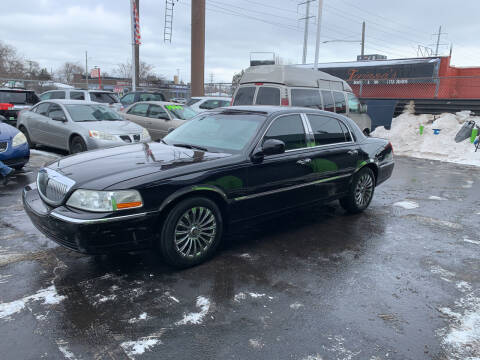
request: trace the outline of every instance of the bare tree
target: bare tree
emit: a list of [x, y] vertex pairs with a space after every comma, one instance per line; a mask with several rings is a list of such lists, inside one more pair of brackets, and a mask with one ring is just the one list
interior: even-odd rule
[[25, 63], [23, 58], [18, 55], [16, 49], [13, 47], [0, 42], [0, 76], [4, 77], [21, 78], [25, 75]]
[[62, 81], [68, 83], [72, 83], [74, 78], [74, 74], [84, 74], [85, 72], [84, 68], [80, 65], [78, 63], [66, 62], [58, 69], [57, 69], [56, 73], [60, 81]]
[[[163, 79], [163, 77], [157, 75], [153, 72], [154, 66], [143, 61], [140, 61], [139, 72], [140, 72], [139, 76], [140, 80], [149, 80], [154, 79], [156, 80]], [[132, 67], [131, 62], [127, 60], [126, 62], [117, 64], [117, 67], [113, 70], [113, 74], [119, 77], [124, 78], [131, 78], [132, 74]]]

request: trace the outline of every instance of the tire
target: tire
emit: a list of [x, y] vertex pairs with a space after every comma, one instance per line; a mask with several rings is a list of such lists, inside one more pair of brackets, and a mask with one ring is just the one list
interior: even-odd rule
[[87, 149], [87, 147], [83, 139], [79, 136], [74, 136], [71, 140], [70, 142], [69, 149], [70, 154], [74, 154], [86, 151]]
[[197, 265], [209, 259], [216, 251], [221, 243], [223, 228], [223, 220], [221, 212], [215, 202], [207, 198], [201, 197], [192, 197], [181, 201], [171, 209], [163, 224], [160, 234], [158, 247], [165, 262], [174, 267], [179, 268], [185, 268]]
[[35, 143], [31, 141], [31, 139], [27, 130], [24, 126], [21, 126], [19, 129], [25, 136], [30, 149], [34, 149], [36, 146], [36, 144]]
[[373, 197], [375, 188], [375, 177], [373, 172], [369, 167], [365, 167], [358, 172], [358, 173], [354, 175], [348, 194], [343, 198], [340, 199], [340, 204], [348, 213], [359, 213], [365, 210], [369, 205]]

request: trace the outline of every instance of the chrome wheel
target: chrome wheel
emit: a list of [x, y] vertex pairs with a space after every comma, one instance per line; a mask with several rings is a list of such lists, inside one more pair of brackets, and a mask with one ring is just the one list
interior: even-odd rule
[[192, 207], [184, 212], [180, 217], [175, 226], [174, 238], [176, 250], [184, 257], [192, 258], [200, 256], [207, 252], [214, 241], [217, 230], [217, 224], [216, 219], [212, 211], [205, 207]]
[[372, 177], [368, 174], [363, 174], [359, 179], [355, 188], [355, 202], [358, 207], [363, 207], [367, 205], [371, 199], [373, 192], [373, 181]]

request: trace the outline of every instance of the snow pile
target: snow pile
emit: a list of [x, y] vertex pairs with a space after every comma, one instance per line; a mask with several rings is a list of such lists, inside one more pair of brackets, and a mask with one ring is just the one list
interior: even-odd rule
[[[392, 120], [391, 130], [387, 130], [383, 127], [378, 127], [370, 136], [384, 138], [390, 140], [393, 146], [395, 154], [400, 155], [459, 163], [464, 164], [480, 166], [480, 151], [475, 153], [475, 147], [468, 139], [460, 143], [454, 141], [455, 136], [465, 121], [473, 120], [480, 125], [480, 117], [473, 117], [469, 111], [464, 111], [454, 114], [446, 113], [438, 116], [428, 115], [414, 115], [407, 112], [400, 115]], [[423, 136], [418, 133], [420, 125], [424, 126]], [[439, 135], [434, 135], [433, 129], [440, 129]]]

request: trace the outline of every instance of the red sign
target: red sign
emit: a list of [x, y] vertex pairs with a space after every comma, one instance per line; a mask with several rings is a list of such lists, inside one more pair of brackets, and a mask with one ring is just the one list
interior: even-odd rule
[[93, 68], [92, 70], [91, 68], [90, 76], [93, 78], [98, 78], [100, 73], [100, 69], [98, 68]]

